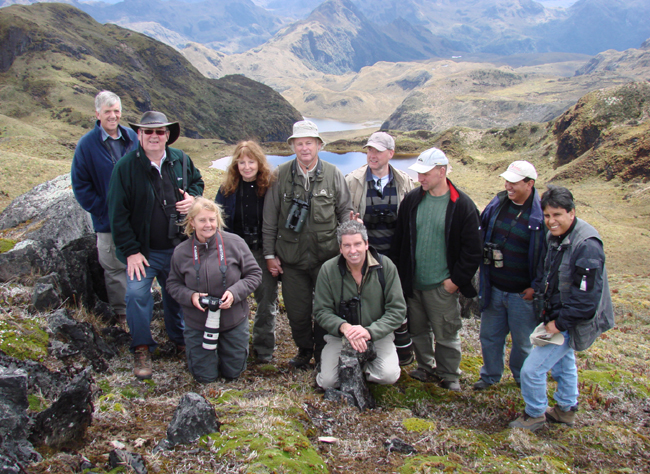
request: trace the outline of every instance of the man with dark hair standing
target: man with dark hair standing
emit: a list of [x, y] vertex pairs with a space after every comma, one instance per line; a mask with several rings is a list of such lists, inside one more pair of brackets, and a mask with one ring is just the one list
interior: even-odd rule
[[[566, 188], [549, 185], [541, 200], [545, 224], [549, 231], [547, 235], [548, 248], [539, 293], [540, 305], [537, 312], [542, 323], [534, 332], [532, 339], [534, 346], [521, 369], [521, 390], [525, 405], [524, 413], [508, 426], [534, 431], [542, 427], [546, 421], [573, 426], [578, 406], [578, 378], [574, 351], [582, 351], [590, 347], [600, 334], [614, 326], [614, 317], [606, 270], [603, 243], [595, 228], [575, 216], [575, 204], [571, 192]], [[558, 386], [553, 396], [557, 403], [554, 407], [548, 407], [547, 388], [547, 374], [550, 370]]]
[[117, 259], [109, 221], [107, 199], [110, 178], [115, 164], [126, 154], [137, 147], [138, 139], [135, 132], [119, 124], [122, 110], [120, 98], [112, 92], [102, 90], [95, 98], [96, 124], [93, 130], [84, 135], [79, 141], [75, 151], [71, 169], [71, 177], [73, 192], [81, 207], [91, 214], [93, 225], [97, 238], [98, 260], [103, 269], [108, 299], [121, 327], [126, 330], [126, 306], [125, 302], [126, 284], [125, 265]]
[[152, 337], [150, 325], [153, 311], [153, 300], [151, 289], [154, 277], [160, 283], [163, 300], [165, 324], [169, 338], [181, 353], [185, 350], [183, 315], [179, 304], [166, 292], [166, 281], [170, 271], [171, 258], [175, 247], [182, 239], [179, 224], [194, 202], [194, 197], [202, 195], [204, 184], [199, 171], [185, 153], [180, 150], [168, 147], [181, 135], [179, 122], [168, 122], [164, 113], [153, 111], [144, 112], [139, 124], [129, 124], [138, 134], [140, 146], [125, 156], [116, 166], [110, 182], [109, 195], [109, 215], [118, 258], [127, 265], [127, 319], [132, 336], [131, 348], [134, 352], [134, 375], [140, 379], [152, 378], [151, 353], [157, 345]]
[[349, 191], [343, 175], [335, 166], [320, 159], [318, 154], [324, 145], [314, 122], [305, 120], [294, 123], [293, 133], [287, 141], [296, 154], [296, 158], [279, 166], [276, 171], [276, 180], [267, 192], [264, 205], [263, 220], [263, 249], [269, 272], [276, 277], [282, 274], [282, 293], [294, 341], [299, 351], [289, 364], [295, 368], [304, 367], [314, 358], [318, 364], [324, 343], [324, 331], [313, 320], [313, 292], [322, 263], [339, 254], [335, 234], [338, 224], [349, 220], [352, 211]]
[[534, 165], [526, 161], [514, 161], [501, 176], [505, 179], [505, 190], [499, 193], [486, 207], [481, 215], [481, 227], [483, 235], [484, 253], [480, 269], [480, 284], [479, 295], [482, 312], [481, 316], [480, 337], [483, 359], [483, 366], [480, 371], [480, 378], [473, 386], [474, 390], [482, 390], [500, 381], [504, 368], [507, 334], [511, 333], [512, 343], [509, 365], [516, 383], [520, 384], [520, 370], [532, 347], [529, 337], [537, 324], [533, 308], [534, 287], [538, 284], [546, 251], [546, 242], [540, 198], [534, 186], [537, 175]]
[[[395, 152], [395, 142], [392, 136], [385, 132], [380, 131], [372, 134], [364, 147], [366, 151], [367, 163], [346, 176], [346, 181], [348, 185], [352, 199], [352, 207], [364, 224], [367, 229], [369, 243], [376, 251], [384, 255], [388, 255], [395, 228], [399, 206], [405, 195], [414, 188], [414, 183], [407, 173], [396, 169], [389, 163]], [[413, 361], [413, 351], [412, 344], [408, 331], [408, 321], [406, 320], [395, 332], [395, 344], [401, 365], [410, 365]]]
[[462, 324], [458, 299], [458, 291], [470, 299], [477, 294], [471, 282], [480, 262], [482, 251], [480, 234], [479, 213], [473, 201], [464, 193], [456, 188], [447, 177], [449, 163], [445, 154], [437, 148], [432, 148], [421, 153], [415, 164], [408, 168], [417, 172], [421, 186], [408, 193], [400, 206], [396, 229], [391, 247], [391, 259], [397, 265], [401, 282], [408, 304], [409, 332], [413, 341], [418, 367], [410, 373], [411, 377], [424, 381], [432, 378], [439, 381], [442, 388], [460, 392], [459, 385], [461, 353], [460, 331]]

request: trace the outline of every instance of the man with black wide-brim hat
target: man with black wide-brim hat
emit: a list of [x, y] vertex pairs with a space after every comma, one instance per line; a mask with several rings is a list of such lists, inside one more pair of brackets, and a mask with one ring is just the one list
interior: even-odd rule
[[155, 111], [144, 112], [139, 124], [128, 123], [138, 135], [139, 147], [122, 158], [115, 167], [110, 181], [108, 199], [111, 228], [118, 258], [127, 265], [127, 320], [132, 337], [131, 349], [134, 353], [134, 375], [140, 379], [152, 378], [151, 353], [157, 345], [152, 337], [150, 327], [153, 309], [151, 287], [154, 277], [159, 281], [163, 298], [164, 317], [167, 334], [180, 352], [184, 349], [183, 316], [180, 306], [166, 291], [165, 286], [174, 247], [180, 243], [182, 234], [178, 225], [193, 203], [194, 197], [203, 195], [204, 184], [200, 172], [184, 152], [168, 146], [177, 140], [180, 134], [179, 122], [169, 122], [163, 113]]

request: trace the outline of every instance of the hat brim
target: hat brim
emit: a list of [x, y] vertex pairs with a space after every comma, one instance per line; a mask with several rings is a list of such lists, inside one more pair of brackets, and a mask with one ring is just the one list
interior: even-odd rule
[[139, 124], [129, 123], [129, 125], [137, 134], [140, 128], [155, 129], [163, 127], [167, 127], [169, 129], [170, 135], [166, 145], [170, 145], [173, 143], [179, 138], [180, 134], [180, 127], [179, 122], [171, 122], [169, 123], [157, 123]]
[[369, 142], [362, 148], [372, 147], [381, 152], [388, 150], [390, 149], [378, 143], [373, 142]]
[[417, 163], [415, 163], [407, 168], [410, 170], [412, 170], [418, 173], [423, 174], [427, 173], [428, 172], [437, 166], [438, 165], [429, 166]]
[[507, 181], [511, 183], [516, 183], [524, 179], [525, 177], [511, 171], [506, 171], [500, 175], [502, 177]]
[[319, 139], [322, 143], [324, 143], [323, 139], [317, 134], [313, 134], [309, 133], [303, 134], [298, 133], [291, 136], [287, 139], [287, 143], [291, 145], [291, 140], [295, 139], [296, 138], [315, 138]]

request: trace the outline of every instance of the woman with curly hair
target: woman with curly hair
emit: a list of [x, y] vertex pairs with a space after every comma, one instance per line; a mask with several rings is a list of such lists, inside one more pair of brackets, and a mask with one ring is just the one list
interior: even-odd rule
[[265, 194], [271, 184], [273, 177], [269, 164], [261, 147], [254, 141], [242, 141], [236, 146], [231, 163], [227, 170], [225, 181], [221, 186], [214, 200], [223, 207], [226, 230], [242, 237], [247, 243], [263, 273], [262, 282], [254, 291], [254, 296], [257, 303], [257, 309], [254, 321], [253, 334], [253, 348], [256, 354], [256, 363], [270, 363], [275, 349], [275, 321], [277, 310], [277, 279], [269, 273], [262, 251], [262, 219]]

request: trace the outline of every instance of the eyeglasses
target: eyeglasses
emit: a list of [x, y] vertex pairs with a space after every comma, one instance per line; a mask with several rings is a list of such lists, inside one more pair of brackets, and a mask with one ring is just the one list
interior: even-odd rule
[[157, 135], [162, 136], [166, 134], [167, 132], [167, 130], [162, 130], [146, 129], [142, 129], [143, 133], [146, 135], [151, 135], [155, 133]]

